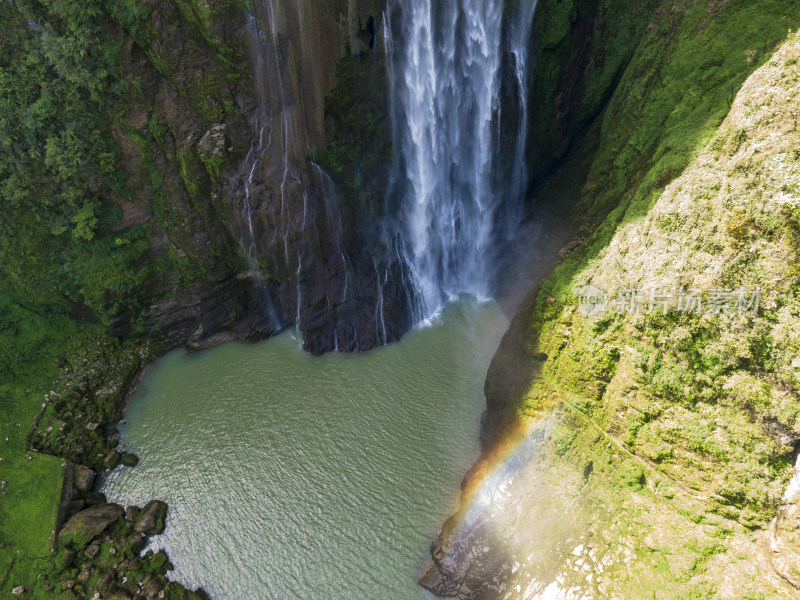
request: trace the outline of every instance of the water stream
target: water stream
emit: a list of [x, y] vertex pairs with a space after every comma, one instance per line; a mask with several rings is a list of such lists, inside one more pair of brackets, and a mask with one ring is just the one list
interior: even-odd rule
[[[248, 15], [258, 107], [251, 119], [255, 133], [238, 188], [240, 239], [253, 268], [258, 261], [279, 280], [283, 276], [282, 313], [302, 331], [320, 316], [308, 314], [316, 292], [308, 288], [306, 272], [320, 276], [318, 264], [331, 264], [331, 256], [341, 257], [341, 269], [325, 274], [338, 291], [326, 314], [337, 336], [367, 329], [373, 345], [397, 338], [396, 328], [387, 327], [386, 306], [396, 320], [418, 325], [437, 313], [447, 302], [465, 293], [486, 299], [498, 293], [500, 273], [520, 230], [527, 184], [526, 154], [531, 70], [529, 54], [536, 0], [511, 3], [498, 0], [454, 0], [446, 3], [427, 0], [389, 0], [379, 22], [374, 60], [385, 56], [394, 160], [386, 191], [385, 212], [368, 225], [370, 232], [348, 232], [370, 241], [351, 256], [343, 239], [343, 222], [353, 223], [354, 200], [339, 198], [332, 177], [307, 158], [312, 149], [325, 146], [321, 92], [334, 82], [312, 64], [323, 46], [310, 48], [307, 32], [319, 27], [325, 11], [307, 0], [255, 0]], [[342, 323], [337, 306], [351, 301], [369, 303], [359, 319], [348, 315]], [[339, 303], [338, 284], [352, 276], [359, 281], [358, 288], [350, 287]], [[259, 203], [250, 198], [254, 183], [262, 186]], [[308, 241], [324, 240], [324, 248]]]
[[528, 53], [536, 0], [509, 3], [498, 0], [453, 0], [445, 3], [426, 0], [390, 0], [384, 20], [395, 153], [396, 157], [391, 192], [397, 199], [423, 310], [417, 321], [435, 312], [446, 300], [466, 292], [483, 298], [493, 296], [492, 282], [497, 260], [518, 229], [527, 182], [525, 156], [527, 135]]
[[291, 331], [255, 346], [232, 344], [191, 356], [180, 350], [161, 359], [143, 380], [141, 393], [132, 400], [120, 432], [124, 446], [142, 458], [136, 469], [117, 468], [105, 482], [103, 490], [112, 502], [141, 505], [153, 498], [165, 499], [170, 507], [166, 532], [151, 539], [151, 548], [166, 548], [176, 568], [172, 577], [191, 586], [203, 586], [217, 600], [350, 600], [357, 599], [418, 600], [431, 597], [416, 585], [417, 572], [442, 521], [457, 508], [460, 478], [477, 457], [479, 420], [484, 407], [483, 384], [488, 365], [508, 322], [496, 305], [466, 300], [450, 305], [430, 327], [413, 331], [402, 342], [360, 355], [330, 354], [318, 359], [303, 352]]

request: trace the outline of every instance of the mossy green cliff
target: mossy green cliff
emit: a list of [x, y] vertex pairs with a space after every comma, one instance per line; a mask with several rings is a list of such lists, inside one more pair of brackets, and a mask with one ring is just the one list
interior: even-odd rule
[[[576, 207], [576, 227], [583, 225], [577, 239], [561, 251], [554, 270], [529, 294], [492, 364], [487, 379], [486, 454], [467, 479], [465, 502], [490, 484], [479, 475], [515, 456], [523, 462], [492, 505], [492, 516], [475, 517], [468, 509], [449, 521], [434, 545], [433, 560], [422, 581], [439, 592], [484, 598], [568, 594], [632, 598], [785, 598], [796, 597], [796, 496], [786, 493], [800, 440], [797, 387], [798, 343], [797, 205], [799, 201], [797, 145], [799, 14], [791, 2], [728, 3], [666, 3], [657, 7], [601, 113], [584, 139], [593, 156]], [[712, 310], [725, 290], [743, 290], [747, 306], [760, 288], [759, 313], [736, 309], [737, 296], [726, 296], [732, 310]], [[580, 294], [591, 286], [610, 294], [608, 311], [582, 312]], [[691, 314], [678, 306], [681, 294], [702, 296], [705, 309]], [[634, 304], [613, 304], [619, 290], [641, 290]], [[653, 303], [672, 293], [672, 304]]]

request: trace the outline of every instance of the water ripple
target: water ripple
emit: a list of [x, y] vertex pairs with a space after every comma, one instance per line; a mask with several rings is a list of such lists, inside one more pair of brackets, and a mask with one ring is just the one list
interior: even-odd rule
[[142, 385], [148, 391], [133, 401], [121, 433], [123, 444], [142, 458], [137, 469], [118, 469], [107, 478], [103, 488], [109, 499], [127, 505], [162, 497], [170, 505], [167, 530], [150, 541], [150, 548], [166, 548], [176, 568], [172, 577], [190, 586], [203, 586], [218, 600], [328, 600], [362, 598], [398, 600], [431, 598], [416, 583], [416, 573], [442, 520], [455, 506], [461, 476], [477, 455], [477, 433], [484, 400], [482, 391], [486, 368], [508, 322], [495, 305], [466, 301], [450, 306], [432, 326], [411, 332], [401, 343], [359, 356], [331, 355], [320, 359], [303, 354], [290, 334], [253, 346], [234, 344], [191, 356], [179, 351], [164, 357], [147, 375]]

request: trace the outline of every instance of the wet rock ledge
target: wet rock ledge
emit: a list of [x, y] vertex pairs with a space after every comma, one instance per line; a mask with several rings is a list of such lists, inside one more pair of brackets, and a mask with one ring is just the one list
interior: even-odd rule
[[[120, 422], [126, 399], [154, 358], [164, 353], [169, 347], [118, 340], [99, 334], [93, 338], [89, 337], [77, 356], [56, 359], [56, 365], [60, 370], [49, 391], [29, 390], [30, 395], [43, 393], [41, 411], [28, 437], [28, 452], [53, 455], [62, 459], [64, 477], [52, 544], [54, 569], [42, 574], [43, 588], [55, 597], [79, 600], [133, 600], [137, 599], [208, 600], [209, 596], [201, 589], [192, 591], [165, 577], [173, 567], [164, 551], [141, 553], [149, 536], [164, 532], [168, 506], [161, 500], [152, 500], [143, 507], [131, 506], [125, 507], [109, 502], [103, 494], [96, 491], [97, 474], [116, 468], [133, 468], [138, 462], [137, 456], [120, 450], [117, 429], [111, 424]], [[34, 592], [22, 586], [11, 586], [15, 596], [25, 597]]]
[[[165, 598], [187, 600], [208, 600], [208, 595], [202, 590], [189, 591], [176, 582], [167, 581], [165, 576], [172, 566], [165, 553], [148, 551], [143, 555], [139, 555], [147, 536], [162, 533], [168, 505], [155, 499], [142, 508], [131, 506], [126, 508], [112, 503], [106, 503], [100, 494], [88, 492], [83, 502], [99, 502], [72, 515], [60, 530], [57, 540], [57, 560], [63, 568], [60, 581], [49, 584], [55, 593], [61, 593], [67, 597], [124, 600]], [[93, 479], [92, 471], [76, 466], [73, 480], [76, 484], [73, 490], [80, 496], [82, 492], [81, 482], [87, 482]]]

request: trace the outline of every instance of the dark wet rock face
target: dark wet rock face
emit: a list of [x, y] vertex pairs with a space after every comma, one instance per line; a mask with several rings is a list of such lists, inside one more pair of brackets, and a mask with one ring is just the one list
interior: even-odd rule
[[465, 600], [494, 600], [502, 596], [507, 587], [507, 576], [511, 569], [509, 562], [497, 549], [498, 543], [487, 524], [483, 524], [472, 531], [469, 536], [453, 543], [446, 555], [442, 547], [443, 541], [441, 537], [433, 543], [432, 557], [424, 564], [420, 573], [419, 584], [439, 597], [455, 597]]
[[[188, 22], [172, 3], [155, 3], [146, 23], [123, 35], [123, 63], [139, 82], [129, 108], [111, 128], [140, 204], [119, 200], [123, 215], [118, 228], [147, 224], [150, 229], [150, 249], [143, 261], [150, 274], [142, 289], [142, 310], [126, 309], [113, 320], [112, 331], [120, 337], [143, 334], [169, 347], [207, 348], [231, 340], [259, 341], [295, 324], [304, 332], [306, 350], [316, 354], [334, 350], [365, 350], [399, 338], [410, 326], [407, 295], [378, 223], [382, 211], [391, 136], [385, 122], [386, 88], [381, 44], [376, 42], [383, 0], [336, 1], [302, 8], [295, 4], [253, 2], [249, 13], [237, 7], [213, 6], [206, 25]], [[364, 156], [378, 157], [362, 172]], [[331, 98], [347, 98], [349, 102], [336, 104]]]
[[303, 332], [305, 349], [317, 355], [331, 350], [362, 351], [397, 339], [411, 326], [404, 274], [382, 234], [383, 193], [387, 186], [390, 139], [385, 106], [387, 99], [383, 51], [374, 44], [376, 16], [380, 14], [382, 2], [362, 2], [355, 6], [359, 23], [368, 23], [366, 30], [352, 22], [349, 27], [330, 27], [330, 19], [339, 20], [350, 14], [346, 2], [301, 11], [291, 6], [276, 7], [255, 1], [248, 22], [248, 36], [255, 91], [253, 98], [242, 106], [251, 130], [247, 155], [222, 192], [228, 199], [230, 230], [248, 256], [251, 270], [260, 281], [262, 313], [270, 315], [276, 327], [295, 325]]

